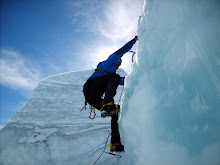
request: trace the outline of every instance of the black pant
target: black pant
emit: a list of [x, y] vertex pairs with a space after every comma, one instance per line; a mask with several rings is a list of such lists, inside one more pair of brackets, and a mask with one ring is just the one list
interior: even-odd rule
[[[100, 77], [96, 77], [88, 80], [87, 81], [84, 85], [84, 86], [83, 90], [86, 101], [91, 105], [97, 109], [100, 110], [102, 106], [103, 101], [103, 99], [105, 103], [114, 102], [114, 99], [113, 99], [116, 94], [116, 91], [118, 86], [120, 82], [120, 76], [117, 74], [111, 74], [104, 76]], [[111, 135], [112, 135], [111, 139], [111, 143], [120, 143], [120, 136], [118, 128], [118, 115], [113, 115], [111, 121], [111, 129], [112, 131]], [[105, 95], [104, 100], [102, 97], [105, 92]]]

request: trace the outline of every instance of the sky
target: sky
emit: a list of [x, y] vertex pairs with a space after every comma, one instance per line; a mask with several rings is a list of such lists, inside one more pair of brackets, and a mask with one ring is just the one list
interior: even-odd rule
[[[138, 20], [142, 13], [144, 1], [142, 0], [52, 0], [2, 0], [0, 2], [0, 128], [4, 127], [10, 118], [23, 106], [31, 99], [34, 90], [42, 79], [52, 75], [67, 72], [92, 69], [96, 67], [99, 62], [105, 60], [111, 54], [132, 39], [137, 34]], [[123, 58], [122, 68], [128, 73], [131, 65], [131, 53], [127, 53]], [[136, 52], [137, 43], [132, 50]]]

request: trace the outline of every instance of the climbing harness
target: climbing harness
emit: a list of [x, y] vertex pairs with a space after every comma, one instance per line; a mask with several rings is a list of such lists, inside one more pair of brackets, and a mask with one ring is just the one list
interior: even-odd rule
[[103, 70], [99, 68], [96, 68], [95, 71], [98, 71], [104, 73], [105, 75], [114, 74], [116, 73], [114, 72], [108, 72]]

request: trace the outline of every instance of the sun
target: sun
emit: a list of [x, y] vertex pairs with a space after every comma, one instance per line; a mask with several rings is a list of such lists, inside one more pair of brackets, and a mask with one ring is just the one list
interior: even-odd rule
[[117, 51], [117, 48], [115, 47], [100, 47], [98, 51], [97, 56], [98, 61], [100, 61], [100, 62], [105, 60], [112, 54], [116, 51]]

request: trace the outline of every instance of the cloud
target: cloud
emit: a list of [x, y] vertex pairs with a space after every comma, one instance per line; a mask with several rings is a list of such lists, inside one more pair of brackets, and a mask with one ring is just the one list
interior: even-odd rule
[[0, 74], [1, 80], [0, 78], [0, 83], [10, 88], [17, 89], [33, 90], [37, 85], [39, 82], [40, 78], [40, 74], [38, 70], [34, 68], [31, 62], [23, 57], [21, 53], [11, 50], [1, 49], [0, 52], [1, 57], [0, 60], [0, 66], [1, 70]]
[[99, 0], [69, 0], [67, 4], [71, 11], [72, 11], [72, 16], [71, 14], [72, 19], [72, 23], [77, 25], [80, 27], [73, 30], [81, 31], [81, 30], [89, 32], [94, 32], [97, 30], [96, 27], [96, 23], [98, 19], [102, 16], [103, 5], [105, 4], [103, 1]]
[[115, 42], [119, 40], [126, 41], [132, 37], [137, 34], [137, 28], [139, 16], [141, 15], [143, 7], [143, 0], [107, 0], [103, 2], [102, 0], [85, 0], [81, 1], [71, 1], [71, 5], [73, 12], [73, 17], [72, 19], [74, 24], [79, 24], [81, 30], [86, 30], [92, 32], [97, 32], [103, 36]]
[[105, 16], [106, 19], [103, 21], [99, 20], [98, 24], [98, 28], [102, 35], [113, 40], [127, 40], [132, 38], [130, 37], [134, 37], [137, 33], [137, 31], [138, 19], [142, 12], [143, 1], [141, 0], [112, 0], [114, 1], [110, 1], [106, 8], [104, 12]]

